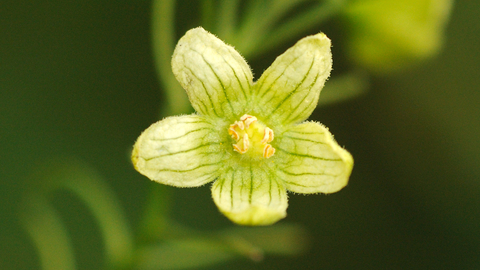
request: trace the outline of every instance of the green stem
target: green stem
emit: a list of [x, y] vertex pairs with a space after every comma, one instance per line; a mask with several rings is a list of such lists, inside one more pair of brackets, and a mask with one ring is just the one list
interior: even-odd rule
[[164, 106], [161, 111], [162, 115], [172, 115], [186, 113], [192, 110], [186, 94], [174, 77], [171, 70], [171, 59], [173, 52], [175, 41], [174, 20], [175, 0], [153, 0], [152, 28], [153, 50], [157, 71], [160, 81], [164, 88], [166, 96], [166, 102], [163, 102]]
[[130, 265], [133, 252], [133, 240], [128, 223], [120, 207], [120, 203], [111, 190], [97, 174], [86, 165], [76, 160], [58, 160], [52, 161], [44, 166], [43, 171], [32, 180], [30, 192], [26, 193], [23, 200], [22, 223], [31, 236], [38, 248], [43, 269], [75, 269], [73, 250], [68, 236], [61, 219], [48, 201], [50, 195], [60, 190], [69, 190], [84, 202], [97, 221], [104, 241], [107, 267], [114, 269], [121, 269]]
[[214, 21], [215, 17], [215, 13], [214, 0], [203, 0], [201, 4], [201, 15], [202, 13], [201, 20], [201, 25], [206, 29], [209, 31], [214, 31], [215, 24]]
[[[77, 172], [68, 172], [61, 184], [61, 186], [71, 190], [83, 200], [92, 213], [99, 225], [104, 241], [107, 259], [107, 265], [113, 266], [114, 269], [123, 268], [131, 263], [133, 248], [133, 239], [130, 227], [120, 207], [121, 204], [116, 197], [111, 188], [106, 185], [104, 180], [93, 177], [93, 173], [81, 175], [82, 171]], [[72, 179], [72, 175], [75, 173], [77, 179]]]
[[262, 29], [264, 28], [265, 21], [263, 19], [266, 13], [267, 7], [264, 0], [260, 0], [256, 1], [250, 1], [247, 7], [246, 13], [243, 18], [242, 22], [238, 30], [233, 38], [235, 39], [230, 41], [236, 48], [239, 51], [246, 57], [248, 56], [245, 53], [248, 47], [253, 43], [255, 38], [258, 38]]
[[170, 221], [168, 216], [169, 203], [171, 195], [169, 187], [156, 183], [150, 183], [151, 192], [149, 192], [140, 226], [139, 243], [146, 243], [159, 240], [166, 237], [166, 231], [169, 231], [169, 227]]
[[233, 39], [236, 23], [237, 22], [238, 8], [239, 0], [225, 0], [220, 2], [220, 11], [218, 15], [218, 21], [216, 29], [217, 33], [219, 37], [228, 42]]
[[[156, 66], [160, 81], [164, 87], [167, 99], [163, 104], [166, 104], [162, 111], [162, 116], [181, 114], [187, 113], [192, 110], [186, 94], [171, 72], [171, 59], [176, 41], [174, 27], [175, 15], [175, 0], [153, 0], [152, 26], [153, 48]], [[170, 188], [156, 183], [150, 183], [151, 186], [146, 203], [145, 210], [141, 220], [139, 237], [141, 242], [146, 242], [162, 238], [168, 224], [168, 209], [170, 197]], [[213, 0], [204, 0], [202, 4], [202, 12], [205, 14], [203, 23], [212, 24], [210, 18], [213, 13]]]
[[32, 192], [24, 197], [20, 213], [20, 222], [31, 238], [37, 249], [41, 269], [46, 270], [58, 270], [56, 269], [72, 270], [76, 269], [75, 264], [75, 258], [73, 248], [66, 228], [53, 207], [48, 202], [43, 194], [39, 194]]
[[336, 15], [344, 6], [344, 0], [330, 0], [317, 5], [313, 8], [306, 11], [296, 16], [272, 30], [270, 30], [264, 35], [257, 36], [255, 39], [251, 39], [248, 44], [244, 45], [243, 51], [244, 55], [248, 55], [250, 57], [255, 57], [295, 37], [311, 28], [315, 25], [318, 25]]
[[238, 32], [235, 36], [235, 44], [238, 50], [242, 52], [255, 50], [254, 46], [259, 37], [267, 34], [278, 20], [287, 13], [290, 8], [307, 0], [285, 0], [275, 1], [272, 6], [271, 2], [269, 6], [264, 0], [262, 1], [254, 1], [248, 8], [242, 24]]

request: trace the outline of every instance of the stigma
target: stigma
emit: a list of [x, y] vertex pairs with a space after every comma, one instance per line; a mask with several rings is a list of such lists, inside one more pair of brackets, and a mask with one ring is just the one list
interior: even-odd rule
[[247, 154], [253, 157], [258, 157], [269, 158], [274, 155], [275, 149], [272, 145], [268, 144], [274, 140], [274, 134], [273, 130], [258, 121], [256, 117], [246, 114], [240, 117], [240, 121], [236, 121], [229, 126], [228, 132], [236, 143], [233, 146], [233, 150], [241, 154]]

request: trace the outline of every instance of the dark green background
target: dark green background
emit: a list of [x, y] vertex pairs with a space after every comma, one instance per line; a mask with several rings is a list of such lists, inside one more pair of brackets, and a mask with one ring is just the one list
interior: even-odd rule
[[[316, 109], [311, 118], [323, 122], [355, 158], [355, 166], [349, 186], [337, 194], [313, 196], [291, 195], [286, 222], [303, 224], [311, 234], [310, 252], [298, 257], [268, 257], [260, 263], [239, 260], [216, 267], [234, 269], [480, 269], [480, 23], [479, 19], [480, 1], [457, 1], [448, 27], [445, 48], [438, 57], [416, 68], [388, 77], [376, 77], [369, 92], [357, 99]], [[17, 205], [33, 170], [49, 157], [72, 156], [85, 161], [99, 171], [119, 197], [133, 227], [137, 224], [151, 182], [133, 170], [128, 158], [131, 146], [140, 132], [157, 120], [163, 97], [155, 72], [151, 49], [150, 28], [150, 2], [146, 1], [3, 1], [0, 6], [0, 219], [0, 269], [39, 269], [34, 246], [17, 221]], [[53, 198], [71, 231], [81, 270], [101, 268], [103, 252], [100, 234], [90, 213], [69, 193], [61, 193]], [[177, 220], [200, 229], [214, 230], [232, 225], [216, 209], [207, 186], [196, 189], [166, 189], [173, 193], [172, 213]], [[274, 58], [270, 56], [251, 62], [257, 77]], [[339, 49], [345, 37], [326, 31]], [[177, 26], [182, 31], [196, 24], [193, 20]], [[333, 77], [343, 70], [341, 65], [334, 70]], [[179, 10], [192, 8], [186, 3]]]

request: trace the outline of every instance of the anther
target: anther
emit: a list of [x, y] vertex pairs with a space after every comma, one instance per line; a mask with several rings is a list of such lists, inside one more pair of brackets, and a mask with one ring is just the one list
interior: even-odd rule
[[245, 128], [243, 121], [235, 121], [234, 125], [235, 123], [239, 128], [240, 130], [244, 130]]
[[265, 145], [263, 153], [263, 157], [268, 158], [274, 155], [275, 151], [275, 147], [274, 149], [270, 144], [266, 144], [268, 145]]
[[269, 144], [274, 138], [274, 134], [273, 130], [267, 127], [262, 123], [257, 123], [257, 117], [245, 114], [240, 117], [240, 121], [236, 121], [228, 127], [228, 133], [236, 142], [233, 146], [233, 150], [241, 154], [249, 153], [250, 156], [255, 157], [260, 157], [269, 158], [274, 155], [275, 149]]
[[246, 152], [247, 151], [243, 151], [237, 144], [233, 144], [234, 151], [236, 151], [242, 154]]
[[231, 124], [228, 131], [229, 135], [231, 135], [233, 139], [237, 141], [239, 139], [239, 135], [238, 134], [235, 130], [234, 127], [235, 129], [236, 124], [232, 124], [232, 126]]
[[273, 141], [274, 137], [274, 133], [273, 130], [267, 127], [265, 127], [264, 132], [264, 136], [261, 142], [262, 143], [267, 143]]
[[246, 114], [244, 115], [239, 119], [245, 123], [245, 127], [248, 128], [249, 128], [249, 126], [253, 123], [257, 121], [257, 118], [255, 116], [251, 116], [251, 115]]

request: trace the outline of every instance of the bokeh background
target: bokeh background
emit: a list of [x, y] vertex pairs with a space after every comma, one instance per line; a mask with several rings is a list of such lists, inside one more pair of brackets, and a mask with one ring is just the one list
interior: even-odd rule
[[[373, 75], [368, 91], [354, 99], [317, 108], [312, 117], [328, 126], [340, 144], [345, 146], [355, 157], [355, 166], [349, 185], [339, 193], [330, 195], [291, 195], [287, 218], [280, 222], [300, 224], [310, 234], [309, 250], [298, 256], [268, 256], [260, 262], [239, 259], [203, 269], [480, 269], [480, 16], [480, 1], [458, 0], [455, 4], [447, 29], [444, 47], [438, 56], [415, 66], [390, 75]], [[20, 199], [31, 183], [31, 174], [49, 158], [73, 157], [84, 162], [96, 170], [117, 195], [132, 227], [137, 226], [152, 183], [133, 169], [129, 160], [131, 147], [141, 131], [157, 120], [165, 97], [156, 74], [151, 46], [151, 3], [147, 1], [21, 1], [2, 1], [0, 12], [0, 269], [41, 269], [35, 246], [18, 221]], [[102, 269], [104, 251], [100, 233], [91, 213], [70, 192], [60, 192], [51, 198], [64, 218], [75, 247], [78, 269]], [[193, 189], [165, 188], [171, 198], [170, 211], [173, 218], [185, 225], [209, 232], [232, 226], [217, 210], [211, 199], [209, 186]], [[327, 23], [320, 29], [332, 38], [334, 46], [334, 76], [350, 63], [342, 54], [342, 44], [346, 39], [341, 25]], [[193, 4], [180, 0], [177, 9], [178, 16], [184, 18], [177, 26], [179, 38], [188, 28], [198, 25]], [[257, 78], [279, 53], [293, 44], [300, 36], [263, 57], [250, 61]]]

